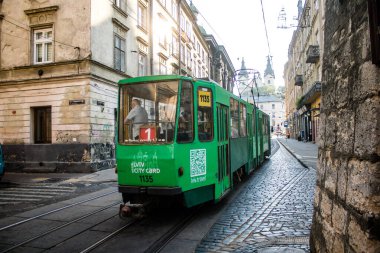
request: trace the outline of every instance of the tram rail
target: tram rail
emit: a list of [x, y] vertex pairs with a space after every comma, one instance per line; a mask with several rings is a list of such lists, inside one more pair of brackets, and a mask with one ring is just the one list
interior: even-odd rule
[[[121, 203], [122, 202], [118, 201], [111, 204], [84, 215], [81, 216], [75, 219], [58, 226], [55, 227], [37, 235], [30, 238], [14, 245], [13, 246], [2, 251], [0, 253], [4, 253], [9, 252], [26, 244], [33, 241], [38, 239], [44, 236], [54, 232], [58, 230], [68, 226], [74, 223], [84, 219], [108, 209], [121, 204]], [[116, 216], [114, 215], [110, 216], [112, 217], [108, 217], [108, 220]], [[99, 223], [95, 225], [97, 225], [101, 223], [100, 221]], [[104, 220], [101, 221], [104, 222]]]
[[47, 212], [28, 218], [0, 228], [0, 232], [5, 230], [25, 223], [39, 218], [47, 215], [61, 211], [66, 209], [72, 207], [91, 201], [97, 199], [113, 194], [118, 192], [118, 190], [116, 190], [103, 194], [84, 200], [73, 203]]

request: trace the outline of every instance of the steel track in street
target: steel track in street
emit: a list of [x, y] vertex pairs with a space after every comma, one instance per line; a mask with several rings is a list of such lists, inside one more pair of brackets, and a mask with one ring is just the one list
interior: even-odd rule
[[[201, 205], [192, 212], [187, 215], [171, 228], [166, 232], [157, 240], [150, 245], [143, 253], [155, 253], [159, 252], [171, 241], [185, 228], [189, 225], [192, 220], [197, 216], [202, 209], [203, 205]], [[130, 227], [136, 223], [146, 219], [131, 219], [127, 224], [111, 233], [103, 238], [99, 240], [80, 252], [81, 253], [86, 253], [90, 252], [106, 242], [112, 238], [116, 236], [126, 229]]]
[[137, 221], [141, 221], [137, 219], [130, 220], [127, 224], [111, 233], [105, 237], [99, 240], [85, 249], [79, 252], [82, 253], [86, 253], [91, 251], [99, 246], [103, 244], [110, 239], [114, 237], [127, 228], [131, 226], [137, 222]]
[[[28, 243], [38, 239], [44, 236], [54, 232], [60, 229], [68, 226], [74, 223], [79, 221], [110, 208], [120, 204], [122, 202], [118, 201], [109, 205], [94, 211], [85, 215], [79, 217], [73, 220], [59, 226], [55, 227], [28, 239], [24, 241], [2, 251], [0, 253], [5, 253], [20, 247]], [[111, 218], [114, 217], [113, 215]]]
[[201, 205], [198, 207], [193, 211], [182, 219], [170, 229], [165, 233], [157, 240], [152, 244], [149, 246], [150, 247], [143, 252], [145, 253], [158, 253], [184, 229], [188, 226], [193, 219], [197, 216], [202, 209], [204, 205]]
[[15, 223], [5, 226], [0, 228], [0, 232], [7, 229], [17, 226], [36, 219], [53, 213], [61, 211], [65, 209], [79, 205], [96, 199], [110, 195], [116, 192], [118, 192], [118, 190], [114, 190], [114, 191], [97, 196], [81, 201], [73, 203], [66, 206], [49, 211], [32, 217]]

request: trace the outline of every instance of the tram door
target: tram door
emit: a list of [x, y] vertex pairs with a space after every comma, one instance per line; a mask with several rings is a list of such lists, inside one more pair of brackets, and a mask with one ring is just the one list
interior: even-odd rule
[[229, 147], [229, 124], [228, 119], [229, 119], [228, 115], [229, 111], [228, 107], [217, 103], [217, 110], [218, 144], [218, 177], [219, 181], [222, 186], [222, 192], [226, 192], [231, 186], [230, 175], [230, 170]]

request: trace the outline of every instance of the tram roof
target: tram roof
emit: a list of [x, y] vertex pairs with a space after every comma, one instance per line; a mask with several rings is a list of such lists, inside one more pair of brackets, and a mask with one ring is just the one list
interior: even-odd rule
[[154, 75], [150, 76], [142, 76], [124, 79], [120, 80], [118, 83], [119, 84], [123, 84], [134, 83], [150, 81], [156, 81], [175, 80], [180, 80], [178, 79], [185, 80], [190, 80], [188, 81], [194, 80], [194, 78], [185, 76], [177, 75]]

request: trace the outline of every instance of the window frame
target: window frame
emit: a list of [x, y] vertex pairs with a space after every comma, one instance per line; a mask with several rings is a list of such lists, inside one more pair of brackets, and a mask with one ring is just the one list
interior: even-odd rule
[[[230, 100], [230, 123], [230, 138], [239, 138], [240, 136], [239, 132], [240, 130], [239, 123], [240, 125], [239, 118], [239, 101], [231, 97]], [[234, 126], [234, 122], [235, 124], [237, 126]], [[234, 131], [235, 129], [236, 133]], [[237, 113], [236, 111], [237, 109]]]
[[[52, 63], [54, 60], [54, 36], [53, 27], [43, 27], [39, 28], [33, 29], [33, 64], [41, 64]], [[37, 45], [42, 45], [42, 60], [38, 61]], [[51, 60], [48, 60], [48, 50], [47, 45], [50, 44], [51, 46]], [[42, 39], [38, 39], [36, 38], [37, 34], [38, 33], [42, 33]], [[51, 32], [51, 38], [47, 38], [46, 39], [45, 34]]]
[[[138, 76], [145, 76], [147, 73], [147, 55], [145, 53], [139, 52], [138, 57]], [[143, 61], [140, 60], [143, 59]]]
[[138, 1], [137, 12], [137, 23], [138, 27], [144, 30], [145, 32], [147, 29], [147, 10], [146, 6], [145, 6], [139, 2]]
[[163, 57], [159, 57], [159, 74], [161, 75], [165, 75], [169, 72], [166, 71], [168, 70], [167, 65], [167, 59], [166, 61]]
[[[113, 47], [114, 55], [114, 69], [119, 71], [121, 72], [125, 72], [126, 70], [126, 42], [125, 38], [122, 38], [119, 34], [115, 33], [114, 34], [114, 43]], [[117, 53], [120, 53], [120, 63], [119, 65], [116, 61], [117, 59], [116, 57]], [[117, 48], [116, 45], [116, 41], [119, 40], [120, 40], [120, 48]], [[124, 52], [122, 49], [122, 45], [124, 45]]]
[[245, 104], [240, 102], [239, 103], [239, 136], [242, 137], [246, 137], [247, 135], [247, 109]]
[[[186, 144], [194, 142], [194, 138], [195, 133], [194, 128], [194, 86], [192, 82], [188, 81], [182, 81], [181, 84], [181, 89], [179, 101], [179, 105], [177, 109], [178, 121], [177, 126], [177, 131], [176, 142], [179, 144]], [[191, 131], [192, 135], [190, 139], [181, 141], [179, 137], [180, 132], [179, 132], [181, 121], [180, 123], [181, 110], [181, 106], [184, 100], [183, 100], [186, 94], [184, 96], [183, 94], [183, 90], [184, 84], [188, 84], [187, 83], [191, 86], [189, 88], [190, 92], [189, 93], [191, 94], [189, 103], [188, 104], [190, 108], [191, 111], [189, 119], [190, 120], [189, 124], [191, 127]]]
[[124, 12], [126, 12], [127, 6], [127, 1], [125, 0], [114, 0], [114, 6], [115, 6], [120, 10]]
[[174, 20], [177, 21], [178, 17], [177, 18], [178, 14], [178, 9], [176, 1], [172, 0], [171, 2], [172, 2], [171, 10], [171, 14]]
[[[198, 100], [197, 111], [198, 115], [197, 119], [198, 133], [198, 140], [201, 142], [210, 142], [214, 140], [214, 117], [213, 104], [214, 106], [213, 99], [213, 93], [212, 89], [207, 87], [201, 86], [199, 86], [197, 90], [197, 96]], [[209, 110], [210, 116], [209, 121], [204, 123], [205, 124], [207, 124], [208, 123], [210, 127], [210, 138], [206, 139], [204, 139], [200, 138], [200, 133], [208, 133], [206, 132], [200, 132], [200, 130], [199, 125], [200, 127], [199, 118], [199, 112], [204, 110], [200, 110], [200, 108], [208, 108], [204, 106], [200, 106], [200, 100], [199, 102], [200, 95], [200, 91], [204, 91], [207, 90], [207, 92], [210, 92], [210, 105]]]

